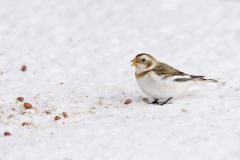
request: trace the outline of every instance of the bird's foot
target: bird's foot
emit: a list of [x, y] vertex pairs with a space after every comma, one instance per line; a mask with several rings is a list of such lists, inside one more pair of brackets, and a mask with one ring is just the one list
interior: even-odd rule
[[170, 104], [168, 102], [174, 97], [171, 97], [169, 98], [165, 101], [161, 103], [163, 104], [159, 104], [161, 105]]
[[162, 103], [157, 100], [159, 99], [155, 99], [154, 101], [149, 104], [155, 104], [160, 105]]
[[149, 104], [160, 105], [170, 104], [171, 103], [167, 103], [174, 97], [171, 97], [169, 98], [165, 101], [163, 102], [159, 102], [158, 99], [156, 99], [152, 102]]

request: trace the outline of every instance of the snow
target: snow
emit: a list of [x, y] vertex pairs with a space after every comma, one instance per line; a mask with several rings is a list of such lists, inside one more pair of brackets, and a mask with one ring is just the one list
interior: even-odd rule
[[[168, 160], [188, 159], [235, 160], [240, 159], [240, 115], [239, 93], [240, 89], [239, 71], [240, 49], [240, 2], [236, 0], [147, 0], [121, 0], [116, 1], [104, 0], [100, 1], [86, 0], [51, 0], [47, 1], [37, 0], [1, 0], [0, 5], [0, 153], [1, 160], [31, 159], [38, 160], [75, 160], [79, 159], [94, 160], [116, 159], [143, 160], [148, 159], [157, 160], [161, 159]], [[137, 85], [134, 75], [134, 69], [130, 65], [130, 61], [136, 54], [142, 52], [150, 53], [158, 59], [191, 74], [205, 75], [219, 80], [219, 84], [198, 87], [188, 92], [187, 96], [174, 100], [171, 105], [160, 106], [147, 104], [141, 98], [149, 98], [141, 92]], [[34, 109], [24, 110], [22, 102], [15, 102], [18, 96], [23, 96], [25, 100], [33, 105]], [[25, 73], [20, 70], [22, 65], [27, 65], [28, 69]], [[134, 102], [127, 105], [123, 104], [126, 99], [130, 99]], [[61, 112], [68, 112], [68, 118], [63, 118]], [[9, 131], [12, 136], [4, 136], [4, 131]], [[56, 115], [61, 116], [60, 121], [53, 120]], [[22, 126], [22, 122], [28, 122], [32, 125]], [[51, 110], [51, 115], [45, 112]]]

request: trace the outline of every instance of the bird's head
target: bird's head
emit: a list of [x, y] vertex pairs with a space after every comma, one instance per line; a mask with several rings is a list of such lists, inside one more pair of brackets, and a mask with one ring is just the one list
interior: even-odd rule
[[143, 70], [147, 69], [153, 65], [157, 62], [155, 58], [150, 55], [145, 53], [140, 53], [142, 54], [138, 54], [131, 62], [133, 63], [130, 65], [137, 67], [135, 68], [139, 70]]

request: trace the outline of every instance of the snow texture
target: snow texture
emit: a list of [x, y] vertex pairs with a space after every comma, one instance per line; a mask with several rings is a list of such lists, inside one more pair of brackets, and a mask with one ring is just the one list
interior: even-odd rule
[[[0, 160], [80, 160], [126, 160], [201, 160], [205, 159], [214, 160], [240, 160], [240, 99], [240, 1], [235, 0], [102, 0], [30, 0], [0, 0]], [[140, 52], [150, 53], [158, 59], [171, 65], [187, 73], [203, 75], [219, 80], [218, 85], [201, 85], [188, 92], [184, 97], [173, 100], [171, 104], [163, 106], [150, 105], [141, 99], [145, 98], [152, 99], [141, 92], [137, 85], [134, 75], [134, 69], [130, 65], [130, 60]], [[25, 110], [22, 103], [15, 100], [20, 96], [25, 97], [24, 102], [32, 103], [33, 109]], [[27, 65], [27, 71], [21, 72], [21, 65]], [[132, 103], [125, 105], [125, 99], [131, 99]], [[12, 136], [4, 136], [4, 131], [9, 131]], [[58, 115], [63, 118], [57, 121], [53, 119]], [[67, 112], [68, 118], [62, 116], [62, 112]], [[24, 121], [30, 124], [23, 126]]]

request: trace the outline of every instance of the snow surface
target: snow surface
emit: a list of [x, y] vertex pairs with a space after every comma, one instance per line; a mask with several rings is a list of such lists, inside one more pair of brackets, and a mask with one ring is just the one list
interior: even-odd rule
[[[205, 159], [218, 160], [240, 160], [240, 154], [240, 69], [240, 0], [118, 0], [114, 1], [106, 0], [47, 0], [0, 0], [0, 154], [1, 160], [80, 160], [121, 160], [125, 159], [132, 160], [201, 160]], [[218, 85], [201, 86], [189, 92], [185, 97], [174, 100], [172, 104], [161, 106], [147, 104], [141, 99], [145, 96], [138, 88], [134, 75], [134, 69], [130, 67], [130, 61], [136, 54], [142, 52], [150, 53], [162, 61], [170, 64], [188, 73], [204, 75], [220, 80]], [[24, 96], [26, 102], [33, 104], [34, 109], [24, 110], [22, 104], [15, 99], [20, 96]], [[54, 117], [67, 111], [68, 117], [55, 122]], [[19, 71], [22, 65], [27, 65], [29, 69], [25, 72]], [[124, 101], [129, 98], [133, 102], [125, 106]], [[12, 136], [3, 136], [4, 131], [9, 131]], [[30, 122], [30, 126], [22, 126], [22, 122]], [[52, 111], [46, 115], [45, 111]]]

